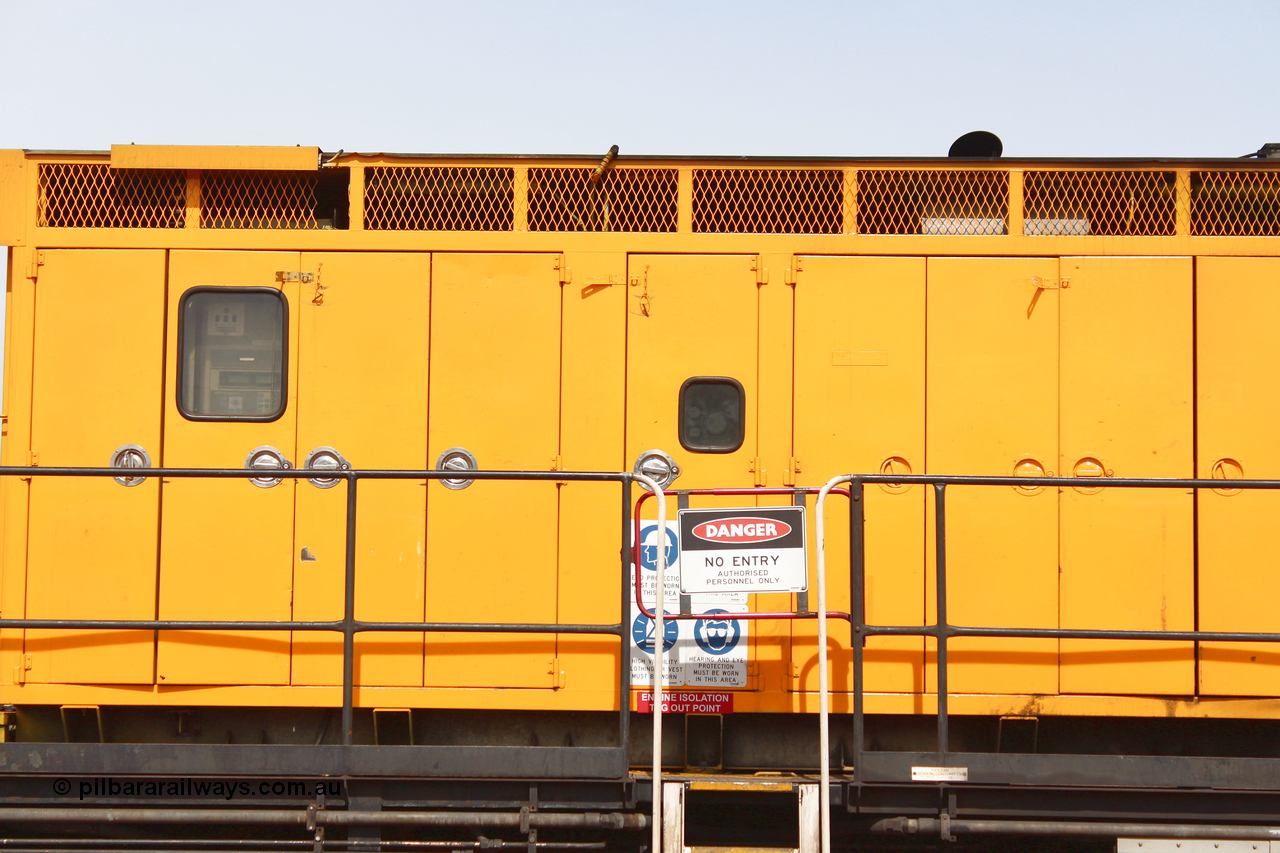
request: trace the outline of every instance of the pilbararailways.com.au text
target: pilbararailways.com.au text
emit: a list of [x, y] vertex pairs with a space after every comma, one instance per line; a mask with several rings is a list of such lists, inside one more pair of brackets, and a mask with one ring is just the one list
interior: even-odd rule
[[53, 793], [58, 796], [77, 794], [79, 799], [121, 797], [171, 797], [194, 798], [205, 797], [226, 799], [261, 797], [313, 797], [318, 795], [337, 797], [342, 795], [342, 783], [340, 779], [302, 780], [265, 780], [209, 779], [185, 777], [177, 779], [131, 779], [121, 780], [110, 777], [99, 777], [72, 779], [61, 777], [52, 782]]

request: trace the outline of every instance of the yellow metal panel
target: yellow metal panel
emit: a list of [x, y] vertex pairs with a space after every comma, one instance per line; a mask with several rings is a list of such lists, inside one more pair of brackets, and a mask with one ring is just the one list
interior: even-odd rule
[[[1192, 270], [1190, 258], [1063, 258], [1061, 274], [1070, 287], [1061, 291], [1061, 390], [1060, 471], [1071, 475], [1082, 463], [1118, 476], [1179, 478], [1193, 475], [1192, 372]], [[1060, 494], [1061, 625], [1065, 628], [1120, 628], [1158, 630], [1190, 630], [1194, 627], [1193, 498], [1188, 490], [1103, 489], [1092, 494], [1069, 488]], [[1189, 694], [1194, 690], [1193, 644], [1063, 640], [1061, 691], [1076, 693]]]
[[111, 145], [110, 166], [116, 169], [206, 169], [263, 170], [314, 171], [319, 167], [319, 149], [315, 147], [215, 146]]
[[[925, 260], [916, 258], [860, 258], [804, 257], [796, 288], [794, 455], [800, 463], [797, 485], [820, 486], [837, 473], [880, 473], [881, 469], [922, 474], [925, 446]], [[869, 624], [924, 624], [924, 489], [917, 486], [904, 490], [870, 486], [865, 498], [867, 603], [866, 614]], [[868, 691], [923, 691], [923, 641], [919, 638], [873, 638], [867, 645], [865, 677]], [[849, 608], [848, 502], [834, 497], [826, 520], [829, 608], [843, 610]], [[816, 669], [797, 648], [796, 663], [807, 676], [797, 688], [816, 690]], [[806, 636], [804, 653], [814, 653], [814, 625], [796, 622], [795, 636]], [[844, 642], [843, 626], [836, 625], [832, 634]], [[815, 581], [811, 582], [810, 605], [816, 607]]]
[[[559, 451], [560, 348], [560, 286], [556, 255], [444, 255], [433, 256], [428, 454], [432, 463], [443, 450], [460, 446], [474, 453], [481, 468], [499, 470], [550, 470]], [[465, 490], [449, 490], [437, 481], [428, 486], [427, 573], [427, 621], [556, 622], [558, 504], [557, 487], [551, 482], [477, 482]], [[425, 683], [432, 686], [551, 687], [555, 642], [551, 635], [428, 634]]]
[[[928, 262], [927, 403], [927, 473], [1009, 475], [1023, 459], [1052, 471], [1058, 456], [1058, 293], [1035, 285], [1058, 277], [1057, 259], [993, 259], [931, 258]], [[1057, 496], [1048, 490], [1029, 495], [1007, 487], [949, 487], [946, 494], [948, 617], [952, 624], [972, 626], [1054, 627], [1058, 625]], [[949, 690], [956, 692], [1012, 692], [1051, 693], [1057, 690], [1057, 641], [984, 638], [950, 642]], [[928, 527], [933, 530], [933, 497], [928, 500]], [[931, 603], [935, 580], [926, 580]]]
[[[1212, 257], [1196, 260], [1198, 439], [1198, 477], [1280, 479], [1280, 452], [1272, 428], [1280, 419], [1280, 398], [1274, 378], [1274, 366], [1280, 358], [1280, 337], [1274, 333], [1280, 320], [1280, 259]], [[1199, 546], [1199, 626], [1208, 631], [1280, 631], [1280, 622], [1275, 605], [1280, 586], [1276, 555], [1280, 553], [1280, 528], [1274, 523], [1280, 512], [1280, 495], [1269, 491], [1199, 491], [1198, 496]], [[1280, 648], [1272, 644], [1235, 644], [1203, 643], [1200, 649], [1200, 692], [1205, 695], [1280, 696]]]
[[[683, 470], [674, 488], [748, 487], [755, 485], [751, 459], [757, 455], [758, 410], [764, 403], [757, 394], [757, 361], [758, 289], [753, 257], [693, 255], [640, 255], [631, 257], [627, 341], [627, 428], [625, 457], [629, 466], [641, 452], [656, 448], [668, 452]], [[678, 435], [678, 399], [682, 382], [696, 376], [728, 376], [741, 382], [746, 396], [745, 437], [741, 448], [731, 453], [693, 453], [681, 447]]]
[[[116, 448], [130, 444], [143, 446], [159, 464], [165, 255], [158, 251], [50, 251], [45, 251], [37, 285], [31, 448], [42, 466], [108, 466]], [[27, 617], [33, 618], [108, 619], [149, 619], [155, 616], [156, 564], [159, 482], [155, 477], [128, 489], [109, 478], [33, 478], [28, 533]], [[151, 631], [103, 632], [28, 630], [25, 650], [31, 657], [30, 682], [151, 683], [153, 675], [154, 641]]]
[[[428, 467], [426, 453], [430, 254], [306, 254], [301, 268], [316, 275], [314, 283], [303, 283], [298, 315], [297, 464], [301, 466], [310, 450], [332, 446], [355, 468], [420, 469]], [[356, 618], [369, 621], [423, 621], [426, 481], [362, 481], [358, 487]], [[294, 617], [300, 620], [331, 620], [343, 618], [346, 491], [345, 482], [324, 490], [304, 481], [297, 486], [293, 557]], [[422, 634], [361, 634], [356, 636], [355, 682], [365, 685], [422, 685]], [[316, 632], [293, 635], [293, 684], [341, 684], [342, 635]]]
[[[240, 479], [205, 480], [171, 479], [163, 486], [159, 610], [161, 619], [288, 620], [291, 615], [292, 555], [295, 481], [289, 479], [267, 490]], [[290, 311], [285, 345], [296, 354], [297, 284], [278, 285], [276, 272], [300, 271], [298, 253], [172, 252], [170, 257], [165, 402], [164, 463], [174, 467], [242, 468], [251, 450], [273, 445], [295, 464], [296, 375], [287, 376], [286, 413], [274, 422], [197, 422], [182, 417], [176, 406], [178, 316], [183, 294], [194, 286], [283, 287]], [[283, 684], [289, 681], [290, 638], [287, 632], [166, 632], [159, 639], [157, 675], [161, 684]], [[297, 358], [289, 358], [289, 373], [294, 374]]]
[[[625, 339], [627, 296], [625, 254], [566, 254], [566, 263], [572, 271], [572, 281], [561, 288], [563, 327], [561, 446], [564, 450], [563, 465], [566, 470], [618, 471], [631, 467], [623, 458]], [[568, 483], [560, 488], [560, 508], [558, 610], [560, 621], [571, 623], [604, 623], [620, 619], [620, 485], [613, 483]], [[557, 639], [558, 668], [564, 672], [563, 688], [585, 696], [617, 682], [621, 643], [613, 636], [560, 635]], [[616, 691], [607, 708], [616, 707]]]
[[20, 246], [26, 243], [26, 218], [28, 209], [34, 204], [28, 193], [26, 161], [24, 152], [17, 150], [0, 150], [0, 246]]

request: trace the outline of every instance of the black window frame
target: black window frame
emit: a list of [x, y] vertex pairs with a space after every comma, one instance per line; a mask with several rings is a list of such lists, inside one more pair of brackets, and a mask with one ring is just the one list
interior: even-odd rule
[[[704, 375], [691, 377], [683, 382], [680, 389], [678, 402], [677, 423], [678, 438], [682, 448], [692, 453], [725, 454], [736, 452], [741, 449], [745, 441], [747, 421], [747, 400], [745, 390], [741, 382], [733, 377]], [[687, 391], [691, 386], [699, 384], [718, 384], [731, 385], [736, 389], [740, 404], [741, 414], [736, 444], [731, 447], [710, 447], [690, 443], [685, 433], [685, 400]]]
[[[244, 422], [269, 423], [279, 420], [286, 414], [288, 406], [289, 346], [289, 329], [290, 319], [288, 299], [282, 291], [272, 287], [202, 285], [186, 289], [179, 299], [177, 315], [177, 358], [175, 391], [176, 395], [175, 404], [179, 413], [184, 419], [195, 422], [237, 423]], [[186, 338], [187, 334], [186, 311], [188, 299], [201, 293], [271, 295], [279, 301], [281, 312], [280, 404], [277, 413], [269, 415], [246, 415], [232, 416], [193, 414], [184, 406], [185, 378]]]

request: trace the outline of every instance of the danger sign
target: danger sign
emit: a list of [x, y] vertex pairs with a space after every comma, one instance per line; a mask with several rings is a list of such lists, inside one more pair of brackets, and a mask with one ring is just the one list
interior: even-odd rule
[[771, 508], [715, 509], [688, 509], [679, 511], [680, 549], [680, 591], [685, 594], [732, 592], [797, 592], [807, 590], [807, 568], [804, 507], [776, 507]]

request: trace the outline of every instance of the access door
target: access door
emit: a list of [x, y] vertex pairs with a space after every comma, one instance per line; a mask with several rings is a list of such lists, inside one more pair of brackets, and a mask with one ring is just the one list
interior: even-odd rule
[[[376, 253], [305, 253], [300, 266], [310, 279], [299, 284], [297, 379], [297, 464], [313, 467], [419, 470], [429, 467], [426, 455], [430, 272], [430, 254]], [[426, 481], [365, 479], [357, 487], [355, 616], [362, 621], [422, 621], [424, 617]], [[336, 621], [344, 612], [347, 482], [320, 477], [297, 484], [292, 556], [294, 619]], [[360, 634], [355, 639], [355, 683], [359, 685], [421, 686], [423, 637], [420, 633]], [[343, 637], [336, 633], [302, 632], [293, 635], [292, 684], [341, 684]]]
[[[1058, 456], [1058, 263], [1057, 259], [933, 258], [928, 260], [927, 405], [926, 469], [930, 474], [1043, 475], [1053, 474]], [[954, 486], [946, 488], [947, 619], [954, 625], [1053, 628], [1058, 625], [1058, 499], [1053, 490]], [[960, 637], [949, 642], [949, 691], [992, 693], [1053, 693], [1057, 691], [1058, 641]], [[932, 563], [934, 500], [928, 500], [929, 555]], [[933, 571], [927, 581], [930, 605], [935, 604]]]
[[[1186, 478], [1193, 475], [1192, 267], [1190, 258], [1063, 258], [1061, 300], [1060, 471], [1067, 476], [1105, 477]], [[1065, 628], [1186, 631], [1194, 629], [1194, 497], [1189, 490], [1156, 489], [1072, 488], [1060, 493], [1061, 626]], [[1162, 694], [1189, 695], [1195, 691], [1192, 643], [1062, 640], [1061, 686], [1063, 693]]]
[[[917, 258], [805, 257], [795, 290], [794, 441], [792, 454], [799, 462], [797, 485], [818, 487], [839, 473], [920, 473], [924, 471], [925, 341], [925, 260]], [[922, 626], [924, 619], [924, 489], [919, 486], [866, 486], [863, 512], [866, 534], [866, 618], [869, 624]], [[865, 690], [913, 693], [924, 691], [923, 642], [919, 637], [876, 637], [866, 643]], [[834, 496], [829, 498], [827, 519], [828, 609], [849, 610], [848, 501]], [[795, 622], [794, 661], [802, 678], [800, 689], [817, 690], [813, 624]], [[832, 626], [843, 658], [833, 669], [832, 686], [847, 682], [850, 665], [841, 626]]]
[[[750, 255], [632, 255], [628, 267], [626, 459], [629, 465], [652, 450], [669, 456], [680, 471], [669, 489], [747, 488], [780, 484], [788, 453], [787, 436], [780, 431], [766, 448], [761, 446], [761, 421], [789, 409], [789, 389], [773, 386], [773, 396], [764, 400], [760, 377], [762, 347], [781, 360], [790, 357], [790, 293], [784, 284], [761, 284], [760, 260]], [[758, 680], [748, 684], [774, 690], [790, 689], [790, 626], [784, 621], [749, 622], [751, 654]], [[722, 609], [789, 610], [794, 602], [786, 592], [755, 595], [735, 594], [725, 601]], [[757, 505], [755, 497], [693, 497], [697, 507]], [[667, 610], [676, 613], [679, 607], [675, 577], [667, 581]], [[731, 623], [729, 637], [741, 637], [744, 623]], [[674, 520], [680, 501], [668, 500], [668, 518]], [[760, 306], [767, 299], [773, 305], [766, 322]], [[760, 499], [759, 504], [791, 503], [787, 498]], [[657, 509], [651, 500], [643, 513], [652, 520]], [[725, 662], [734, 656], [708, 644]], [[641, 570], [656, 571], [656, 562], [646, 560]], [[689, 602], [702, 610], [703, 602]]]
[[[433, 467], [442, 456], [490, 470], [553, 471], [559, 452], [560, 349], [560, 275], [555, 254], [434, 254], [429, 348], [430, 353], [428, 455]], [[452, 482], [432, 481], [428, 487], [426, 621], [466, 622], [553, 623], [557, 620], [557, 550], [558, 496], [555, 482], [468, 481], [461, 475]], [[427, 686], [552, 688], [554, 684], [555, 635], [440, 633], [427, 636], [425, 673]]]
[[[1274, 425], [1280, 421], [1280, 393], [1275, 380], [1275, 365], [1280, 362], [1280, 258], [1198, 258], [1196, 262], [1198, 438], [1198, 477], [1209, 479], [1280, 479], [1280, 451], [1274, 439]], [[1199, 553], [1199, 617], [1201, 630], [1280, 632], [1280, 613], [1274, 605], [1280, 590], [1277, 556], [1280, 552], [1280, 492], [1232, 490], [1226, 482], [1223, 489], [1198, 491]], [[1202, 643], [1200, 650], [1200, 692], [1205, 695], [1280, 696], [1280, 645], [1253, 643]]]
[[[164, 331], [164, 251], [44, 250], [36, 288], [31, 447], [34, 462], [43, 467], [145, 466], [161, 464], [160, 409]], [[150, 619], [155, 617], [156, 549], [160, 483], [155, 477], [126, 478], [31, 478], [27, 563], [27, 618]], [[150, 683], [153, 677], [154, 631], [102, 632], [27, 630], [25, 652], [30, 658], [29, 681], [72, 683]]]
[[[302, 274], [298, 253], [179, 251], [170, 253], [165, 394], [164, 462], [171, 467], [254, 468], [263, 473], [255, 479], [170, 479], [163, 484], [159, 610], [160, 619], [289, 621], [292, 613], [292, 562], [295, 480], [271, 477], [273, 469], [295, 466], [297, 287]], [[160, 684], [288, 684], [290, 671], [290, 638], [288, 632], [180, 632], [163, 632], [158, 640], [157, 675]]]

